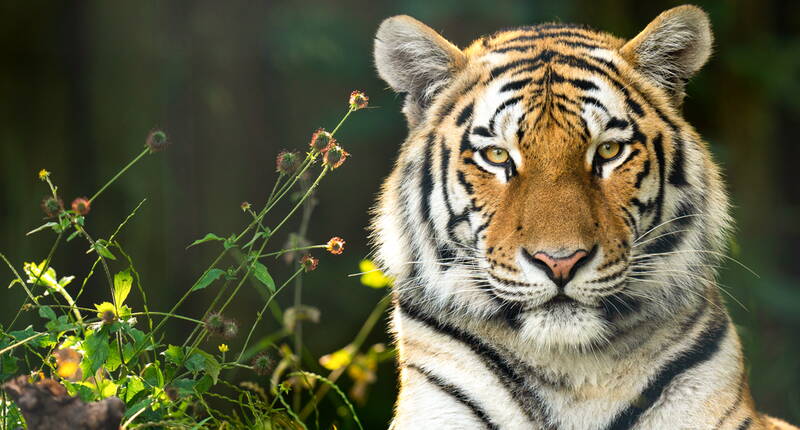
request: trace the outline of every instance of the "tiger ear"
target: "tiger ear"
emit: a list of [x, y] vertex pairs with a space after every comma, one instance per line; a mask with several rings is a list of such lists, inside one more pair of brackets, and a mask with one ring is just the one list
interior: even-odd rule
[[429, 27], [409, 16], [401, 15], [385, 19], [379, 27], [375, 38], [374, 55], [377, 70], [380, 76], [397, 92], [407, 94], [404, 109], [410, 127], [414, 127], [419, 121], [435, 95], [452, 80], [455, 73], [465, 65], [466, 57], [458, 48]]
[[707, 14], [697, 6], [684, 5], [665, 11], [653, 20], [644, 30], [622, 47], [620, 51], [623, 57], [648, 78], [668, 92], [676, 105], [680, 105], [684, 95], [684, 85], [706, 62], [711, 54], [713, 38], [710, 24]]

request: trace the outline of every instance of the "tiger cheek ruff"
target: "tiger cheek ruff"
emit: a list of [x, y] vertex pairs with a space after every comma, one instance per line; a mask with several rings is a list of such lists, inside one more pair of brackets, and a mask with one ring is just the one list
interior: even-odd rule
[[478, 39], [463, 51], [420, 22], [408, 16], [389, 17], [377, 30], [374, 53], [378, 73], [395, 91], [405, 95], [404, 111], [410, 130], [395, 167], [382, 186], [372, 225], [378, 259], [395, 280], [393, 326], [399, 353], [401, 387], [391, 427], [395, 429], [750, 429], [795, 427], [757, 412], [750, 394], [738, 335], [724, 308], [715, 279], [731, 224], [723, 181], [704, 141], [680, 114], [685, 82], [701, 69], [711, 53], [712, 35], [707, 15], [695, 6], [681, 6], [662, 13], [634, 38], [626, 40], [579, 25], [552, 23], [503, 31]]

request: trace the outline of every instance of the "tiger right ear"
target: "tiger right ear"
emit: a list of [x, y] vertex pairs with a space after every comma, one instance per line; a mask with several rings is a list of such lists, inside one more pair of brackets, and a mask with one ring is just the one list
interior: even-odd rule
[[665, 11], [651, 22], [642, 32], [623, 46], [619, 52], [642, 73], [656, 84], [665, 89], [672, 98], [674, 104], [680, 105], [683, 98], [683, 89], [685, 84], [706, 62], [711, 55], [713, 39], [710, 23], [707, 15], [701, 8], [691, 5], [684, 5]]
[[422, 116], [436, 94], [451, 81], [455, 73], [465, 65], [466, 57], [458, 48], [429, 27], [409, 16], [401, 15], [385, 19], [379, 27], [375, 38], [374, 57], [378, 73], [395, 91], [407, 94], [404, 109], [411, 129], [421, 120]]

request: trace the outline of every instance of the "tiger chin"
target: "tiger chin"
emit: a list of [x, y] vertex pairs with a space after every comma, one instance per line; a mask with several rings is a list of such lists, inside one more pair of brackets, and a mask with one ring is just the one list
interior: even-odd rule
[[725, 244], [731, 223], [724, 183], [706, 144], [680, 113], [686, 83], [710, 57], [713, 39], [707, 14], [695, 6], [681, 6], [664, 12], [629, 41], [579, 25], [552, 23], [500, 31], [460, 49], [431, 29], [408, 15], [386, 19], [377, 30], [374, 52], [378, 74], [403, 98], [409, 133], [393, 170], [382, 186], [372, 226], [378, 261], [395, 278], [393, 324], [399, 355], [401, 387], [391, 428], [399, 429], [797, 429], [758, 412], [751, 397], [739, 339], [720, 296], [715, 268], [725, 256]]

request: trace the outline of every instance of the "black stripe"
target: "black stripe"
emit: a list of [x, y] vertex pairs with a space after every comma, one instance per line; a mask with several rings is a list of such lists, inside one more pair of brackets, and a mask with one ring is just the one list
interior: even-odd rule
[[652, 379], [640, 395], [645, 400], [643, 405], [631, 405], [623, 411], [611, 422], [605, 428], [611, 430], [629, 429], [636, 425], [639, 418], [653, 406], [676, 377], [709, 360], [718, 352], [721, 343], [727, 333], [728, 321], [725, 315], [717, 314], [711, 316], [707, 326], [698, 336], [694, 343], [680, 355], [664, 365]]
[[590, 104], [599, 108], [605, 112], [607, 113], [608, 109], [597, 99], [593, 97], [587, 96], [581, 96], [579, 99], [585, 103]]
[[490, 79], [493, 79], [501, 75], [507, 71], [523, 65], [536, 65], [540, 63], [550, 61], [557, 53], [551, 50], [544, 50], [536, 56], [531, 58], [524, 58], [493, 68], [490, 72]]
[[636, 180], [634, 185], [637, 189], [641, 188], [642, 183], [644, 178], [648, 175], [649, 175], [650, 169], [650, 159], [646, 159], [643, 164], [643, 168], [636, 176]]
[[532, 79], [530, 78], [525, 78], [509, 82], [501, 87], [500, 92], [511, 91], [516, 91], [521, 89], [531, 83]]
[[421, 214], [423, 222], [428, 223], [431, 221], [431, 214], [430, 199], [432, 194], [433, 184], [433, 179], [431, 171], [431, 149], [434, 143], [435, 136], [431, 133], [428, 137], [422, 162], [420, 184], [420, 194], [421, 202], [420, 204]]
[[[491, 118], [488, 127], [493, 137], [495, 134], [495, 122], [497, 117], [502, 111], [511, 106], [515, 105], [521, 101], [523, 97], [521, 96], [517, 96], [506, 100], [498, 106]], [[475, 130], [472, 131], [475, 132]]]
[[618, 170], [619, 169], [631, 160], [637, 155], [641, 152], [640, 151], [639, 149], [634, 149], [625, 160], [614, 169], [614, 170]]
[[550, 418], [541, 396], [527, 380], [523, 374], [517, 372], [517, 368], [528, 374], [532, 374], [536, 371], [521, 363], [517, 363], [513, 366], [494, 349], [475, 336], [446, 323], [440, 321], [436, 318], [423, 312], [408, 301], [398, 297], [396, 306], [408, 317], [426, 325], [433, 330], [440, 332], [462, 343], [473, 351], [481, 360], [484, 364], [492, 370], [510, 391], [511, 396], [534, 423], [539, 417], [549, 424]]
[[604, 318], [610, 322], [612, 322], [617, 319], [623, 319], [637, 312], [641, 309], [641, 301], [628, 294], [620, 292], [602, 298], [600, 304], [602, 308]]
[[662, 214], [665, 190], [665, 163], [663, 147], [663, 136], [659, 133], [653, 140], [653, 146], [656, 157], [659, 176], [659, 186], [655, 204], [656, 204], [656, 211], [654, 219], [649, 229], [660, 224], [662, 218]]
[[457, 179], [460, 184], [464, 187], [468, 195], [472, 196], [474, 193], [474, 188], [472, 184], [467, 181], [463, 171], [459, 170], [457, 172]]
[[482, 126], [472, 127], [472, 134], [473, 134], [485, 137], [494, 137], [494, 134], [487, 128]]
[[422, 368], [413, 364], [408, 364], [404, 367], [414, 370], [426, 378], [428, 382], [435, 386], [471, 410], [472, 413], [489, 429], [498, 430], [499, 428], [490, 418], [484, 409], [473, 400], [466, 393], [456, 386], [445, 381]]
[[613, 128], [625, 130], [630, 124], [628, 121], [616, 117], [612, 117], [608, 122], [605, 127], [606, 130], [615, 129]]
[[740, 425], [737, 428], [737, 430], [746, 430], [750, 427], [752, 423], [752, 419], [751, 417], [747, 417], [744, 421], [742, 421]]
[[668, 223], [669, 230], [656, 235], [657, 239], [653, 240], [646, 245], [643, 251], [644, 254], [657, 254], [669, 252], [679, 247], [687, 232], [680, 230], [685, 230], [694, 222], [694, 216], [698, 213], [695, 202], [690, 198], [686, 198], [680, 202], [675, 212], [674, 220]]
[[589, 42], [597, 42], [592, 36], [583, 33], [579, 33], [572, 31], [557, 31], [555, 32], [544, 32], [532, 35], [526, 35], [520, 36], [504, 41], [504, 44], [508, 44], [516, 42], [525, 41], [538, 40], [548, 38], [555, 38], [572, 37], [585, 40]]
[[462, 126], [465, 122], [471, 118], [473, 111], [474, 106], [474, 102], [469, 104], [463, 109], [462, 109], [457, 118], [456, 123], [457, 126]]
[[668, 181], [671, 184], [675, 186], [683, 186], [688, 185], [684, 169], [684, 148], [683, 150], [684, 143], [677, 135], [673, 139], [673, 156], [671, 170]]

